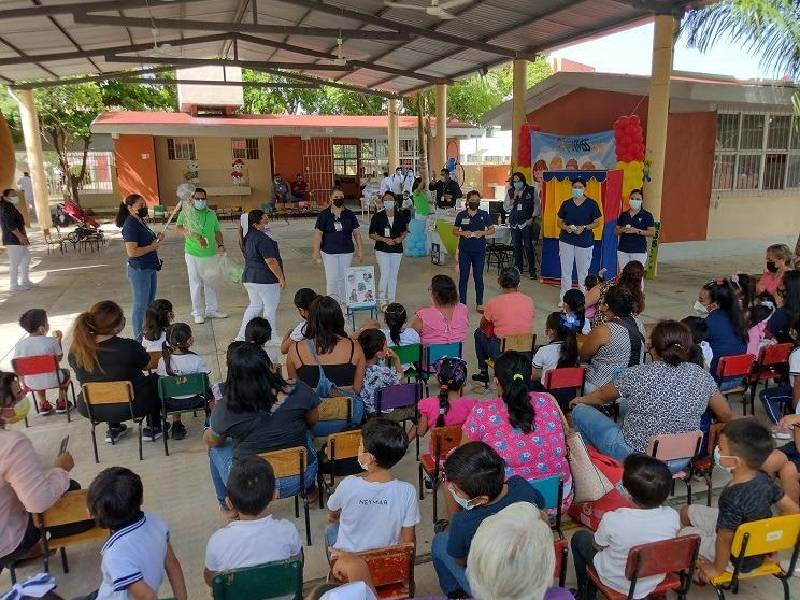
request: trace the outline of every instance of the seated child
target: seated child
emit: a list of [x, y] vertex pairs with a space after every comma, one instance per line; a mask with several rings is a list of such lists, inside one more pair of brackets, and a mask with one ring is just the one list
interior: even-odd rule
[[163, 299], [157, 299], [149, 305], [146, 310], [143, 323], [143, 336], [141, 343], [144, 348], [147, 352], [156, 352], [161, 351], [162, 345], [165, 341], [167, 328], [171, 325], [174, 320], [173, 305], [169, 300]]
[[432, 560], [442, 591], [449, 597], [465, 597], [461, 592], [470, 593], [466, 573], [467, 559], [473, 537], [484, 520], [516, 502], [529, 502], [540, 508], [544, 506], [544, 501], [540, 493], [521, 477], [514, 475], [505, 482], [505, 462], [489, 445], [475, 440], [459, 447], [450, 454], [443, 465], [447, 476], [447, 488], [455, 504], [448, 503], [454, 510], [446, 530], [434, 535], [431, 547]]
[[[605, 280], [602, 274], [588, 274], [584, 281], [584, 287], [587, 292], [592, 289], [605, 282]], [[597, 312], [597, 305], [593, 305], [586, 308], [585, 315], [586, 319], [591, 322]]]
[[[273, 357], [269, 355], [273, 348], [268, 344], [272, 338], [272, 328], [269, 320], [263, 317], [255, 316], [246, 325], [244, 331], [244, 336], [245, 342], [253, 344], [264, 350], [268, 358], [268, 366], [274, 370], [282, 368], [279, 363], [273, 361]], [[277, 360], [278, 356], [273, 356]]]
[[390, 470], [405, 456], [407, 437], [400, 424], [384, 418], [372, 418], [361, 429], [362, 440], [358, 458], [359, 465], [367, 472], [363, 475], [349, 476], [342, 480], [327, 502], [329, 524], [325, 533], [327, 546], [335, 551], [357, 552], [404, 543], [416, 543], [415, 528], [420, 519], [416, 490], [410, 483], [395, 480]]
[[[568, 319], [563, 313], [554, 312], [548, 315], [545, 327], [545, 334], [549, 342], [538, 349], [532, 359], [532, 381], [531, 388], [538, 391], [545, 391], [546, 374], [553, 369], [577, 367], [580, 363], [576, 332], [578, 328], [578, 321]], [[576, 395], [576, 389], [557, 389], [552, 392], [563, 412], [569, 412], [569, 403]]]
[[[773, 451], [774, 446], [770, 430], [761, 424], [752, 416], [729, 421], [719, 436], [719, 444], [715, 451], [715, 463], [732, 473], [732, 478], [720, 494], [717, 508], [694, 504], [681, 508], [682, 535], [696, 533], [701, 536], [699, 573], [701, 580], [708, 582], [725, 572], [729, 567], [734, 534], [739, 525], [771, 517], [773, 503], [782, 514], [792, 514], [800, 512], [800, 507], [760, 468]], [[740, 569], [745, 573], [757, 568], [763, 561], [763, 555], [744, 558]]]
[[121, 467], [112, 467], [101, 471], [90, 485], [87, 497], [87, 508], [99, 527], [110, 529], [111, 535], [101, 549], [101, 567], [102, 581], [99, 589], [83, 600], [109, 600], [149, 598], [156, 599], [165, 570], [176, 600], [187, 600], [188, 596], [181, 565], [175, 555], [169, 540], [169, 531], [165, 522], [155, 514], [142, 512], [143, 488], [140, 477], [128, 469]]
[[[389, 303], [384, 312], [384, 319], [386, 326], [382, 330], [387, 339], [387, 343], [392, 346], [405, 346], [421, 343], [419, 334], [415, 329], [406, 326], [407, 320], [407, 314], [403, 305], [396, 302]], [[410, 364], [403, 364], [404, 372], [413, 366]]]
[[[46, 311], [42, 309], [29, 309], [19, 317], [19, 324], [29, 335], [18, 341], [14, 348], [12, 358], [27, 357], [43, 355], [55, 355], [60, 362], [63, 354], [61, 343], [62, 335], [60, 331], [54, 331], [52, 337], [47, 335], [49, 327]], [[55, 409], [56, 413], [66, 413], [68, 408], [66, 392], [70, 379], [70, 370], [58, 368], [58, 372], [28, 376], [21, 379], [28, 388], [35, 390], [40, 415], [45, 416], [51, 414]], [[58, 389], [58, 398], [55, 408], [47, 401], [45, 389]]]
[[318, 296], [316, 292], [309, 288], [300, 288], [296, 293], [294, 299], [294, 303], [301, 318], [300, 322], [293, 328], [287, 331], [281, 343], [280, 350], [283, 355], [288, 354], [290, 348], [294, 342], [298, 342], [304, 340], [304, 331], [310, 306], [313, 301]]
[[[190, 326], [184, 323], [176, 323], [169, 327], [166, 334], [166, 340], [162, 346], [162, 355], [159, 361], [156, 372], [160, 376], [177, 376], [198, 373], [212, 373], [201, 357], [190, 350], [194, 340]], [[166, 407], [168, 412], [172, 410], [191, 410], [205, 407], [205, 398], [201, 396], [190, 396], [171, 397], [166, 400]], [[173, 421], [169, 436], [174, 440], [181, 440], [186, 437], [187, 431], [181, 420], [181, 413], [172, 415]]]
[[731, 277], [731, 284], [741, 307], [744, 312], [750, 311], [754, 305], [757, 297], [756, 286], [756, 279], [751, 275], [744, 273], [733, 273]]
[[588, 317], [584, 294], [580, 289], [574, 288], [567, 291], [564, 295], [561, 311], [566, 317], [571, 327], [575, 322], [576, 331], [584, 334], [588, 334], [591, 328], [591, 321]]
[[768, 305], [757, 303], [752, 306], [747, 315], [748, 319], [748, 340], [746, 352], [758, 358], [762, 347], [768, 343], [775, 343], [771, 340], [766, 340], [766, 329], [768, 321], [773, 311]]
[[[672, 491], [672, 475], [664, 462], [644, 454], [631, 454], [625, 459], [622, 483], [635, 508], [620, 508], [604, 514], [595, 534], [585, 530], [577, 531], [572, 538], [571, 544], [578, 586], [579, 597], [594, 600], [598, 592], [587, 577], [587, 565], [593, 564], [603, 584], [622, 594], [627, 594], [630, 588], [630, 582], [625, 576], [625, 569], [630, 548], [637, 545], [675, 538], [681, 526], [679, 514], [673, 509], [663, 505]], [[663, 574], [638, 579], [634, 594], [634, 598], [645, 598], [664, 578]]]
[[694, 347], [689, 354], [689, 360], [708, 371], [714, 355], [710, 344], [705, 340], [708, 333], [708, 328], [703, 317], [695, 316], [688, 316], [680, 321], [688, 327], [692, 335]]
[[788, 402], [793, 411], [800, 410], [800, 317], [798, 315], [789, 331], [788, 335], [794, 345], [789, 357], [789, 372], [787, 381], [776, 386], [762, 389], [759, 395], [767, 414], [773, 423], [778, 423], [784, 415], [784, 410]]
[[225, 527], [216, 531], [210, 538], [206, 548], [204, 575], [205, 581], [209, 586], [217, 573], [264, 564], [269, 562], [289, 559], [301, 556], [302, 544], [297, 528], [293, 523], [284, 519], [276, 519], [269, 513], [268, 507], [275, 495], [275, 477], [270, 463], [255, 454], [235, 461], [228, 477], [226, 505], [236, 518]]
[[[374, 414], [376, 410], [376, 394], [380, 389], [401, 383], [403, 373], [403, 369], [396, 354], [386, 347], [386, 337], [380, 329], [366, 329], [359, 334], [358, 342], [362, 349], [366, 362], [366, 367], [363, 384], [357, 398], [364, 404], [367, 414]], [[385, 359], [391, 359], [394, 366], [390, 367], [385, 365]]]

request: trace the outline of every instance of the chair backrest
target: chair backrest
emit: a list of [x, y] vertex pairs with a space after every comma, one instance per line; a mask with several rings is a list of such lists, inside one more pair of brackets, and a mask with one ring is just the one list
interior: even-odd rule
[[748, 354], [735, 355], [720, 357], [717, 367], [717, 378], [738, 377], [745, 377], [751, 373], [755, 357]]
[[658, 434], [650, 438], [647, 449], [648, 454], [662, 461], [691, 458], [697, 455], [699, 452], [703, 437], [703, 433], [699, 430], [687, 432], [667, 434]]
[[746, 539], [746, 546], [744, 550], [744, 557], [774, 553], [794, 548], [800, 535], [800, 514], [791, 514], [758, 520], [740, 525], [735, 532], [731, 548], [731, 555], [737, 557], [742, 554], [742, 547]]
[[462, 431], [460, 426], [448, 426], [446, 427], [435, 427], [431, 429], [431, 441], [433, 450], [433, 454], [436, 458], [446, 456], [452, 450], [460, 445], [462, 437]]
[[422, 344], [408, 344], [410, 345], [398, 346], [390, 346], [390, 348], [399, 359], [402, 364], [418, 364], [422, 359]]
[[58, 373], [59, 367], [58, 358], [54, 355], [47, 354], [13, 358], [11, 362], [14, 372], [19, 376], [30, 376], [42, 374]]
[[541, 479], [529, 480], [528, 483], [542, 495], [545, 505], [539, 508], [544, 510], [557, 509], [561, 503], [563, 492], [563, 484], [560, 475], [552, 475]]
[[515, 351], [532, 355], [536, 339], [536, 335], [532, 333], [511, 335], [502, 338], [502, 347], [503, 351]]
[[307, 463], [307, 449], [304, 447], [294, 447], [271, 452], [258, 454], [258, 456], [268, 461], [272, 467], [274, 475], [277, 478], [304, 474]]
[[195, 395], [202, 396], [207, 395], [210, 390], [210, 385], [207, 373], [192, 373], [192, 374], [173, 376], [163, 376], [158, 378], [158, 391], [160, 399], [164, 399]]
[[134, 396], [131, 381], [115, 381], [113, 382], [96, 382], [83, 384], [82, 388], [85, 401], [90, 405], [115, 404], [128, 403], [132, 401]]
[[164, 214], [166, 210], [165, 205], [161, 204], [155, 204], [153, 208], [153, 213], [156, 215], [162, 215]]
[[213, 600], [265, 600], [275, 598], [290, 597], [297, 600], [302, 599], [303, 577], [303, 562], [301, 558], [272, 562], [257, 566], [219, 573], [213, 578], [212, 585]]
[[[413, 578], [413, 567], [415, 551], [415, 544], [407, 543], [357, 553], [366, 563], [374, 585], [379, 593], [379, 597], [384, 597], [381, 593], [381, 587], [401, 585], [405, 591], [410, 591]], [[399, 597], [408, 597], [400, 595]]]
[[625, 571], [626, 578], [631, 579], [635, 576], [639, 578], [668, 573], [684, 571], [692, 568], [697, 559], [700, 543], [700, 536], [692, 534], [671, 539], [635, 546], [630, 549]]
[[342, 420], [350, 421], [352, 414], [352, 399], [348, 397], [345, 396], [341, 397], [333, 397], [323, 398], [318, 407], [319, 417], [319, 421]]
[[774, 344], [762, 347], [759, 354], [758, 365], [764, 367], [777, 365], [787, 363], [793, 348], [793, 344], [789, 343], [782, 343], [780, 344]]
[[377, 390], [376, 399], [376, 410], [379, 415], [384, 411], [400, 408], [411, 407], [415, 406], [421, 396], [421, 384], [413, 383], [401, 383]]
[[325, 451], [326, 456], [331, 460], [339, 460], [357, 457], [362, 437], [360, 430], [347, 431], [329, 434], [328, 441]]
[[149, 357], [149, 361], [147, 366], [145, 370], [151, 371], [155, 371], [162, 356], [162, 351], [149, 351], [148, 353]]
[[548, 390], [566, 389], [570, 388], [583, 389], [585, 382], [585, 367], [565, 367], [553, 369], [547, 372], [545, 376], [544, 387]]
[[428, 368], [437, 360], [446, 356], [455, 357], [461, 357], [462, 353], [462, 342], [453, 342], [451, 343], [433, 344], [425, 347], [425, 367]]
[[41, 515], [47, 527], [53, 527], [71, 524], [92, 519], [88, 509], [86, 499], [87, 499], [88, 489], [83, 489], [66, 492], [48, 509]]

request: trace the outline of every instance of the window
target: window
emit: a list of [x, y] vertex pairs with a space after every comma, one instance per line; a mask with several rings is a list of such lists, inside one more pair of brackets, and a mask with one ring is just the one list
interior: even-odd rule
[[800, 187], [800, 118], [785, 114], [721, 113], [717, 115], [714, 168], [711, 188], [719, 190], [780, 190]]
[[333, 171], [335, 175], [346, 176], [356, 176], [358, 173], [358, 146], [355, 144], [332, 144], [333, 162]]
[[233, 159], [259, 160], [259, 156], [258, 139], [254, 138], [247, 138], [245, 139], [232, 139], [232, 155]]
[[190, 138], [167, 138], [168, 154], [168, 160], [196, 160], [195, 144], [194, 140]]
[[380, 176], [387, 167], [388, 145], [386, 140], [366, 139], [360, 141], [361, 163], [367, 175], [375, 174]]

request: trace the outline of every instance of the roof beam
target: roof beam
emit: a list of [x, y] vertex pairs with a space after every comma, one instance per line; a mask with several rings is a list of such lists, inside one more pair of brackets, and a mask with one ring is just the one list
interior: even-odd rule
[[349, 91], [390, 99], [399, 97], [395, 94], [374, 89], [339, 83], [293, 72], [289, 72], [272, 69], [254, 69], [261, 72], [278, 76], [292, 78], [301, 81], [313, 83], [317, 83], [322, 86], [332, 87]]
[[123, 71], [107, 72], [95, 75], [64, 79], [37, 81], [18, 82], [11, 86], [15, 89], [29, 89], [46, 88], [87, 83], [92, 83], [125, 77], [129, 76], [133, 73], [139, 74], [158, 73], [175, 70], [174, 66], [161, 66], [142, 69], [134, 72], [130, 71]]
[[200, 58], [154, 57], [123, 56], [111, 53], [104, 56], [105, 60], [109, 62], [156, 64], [169, 64], [179, 67], [213, 66], [234, 67], [257, 70], [265, 68], [276, 69], [296, 69], [326, 71], [347, 71], [353, 68], [349, 66], [331, 65], [317, 65], [313, 63], [302, 63], [234, 60], [215, 58], [204, 59]]
[[617, 3], [621, 4], [650, 13], [659, 14], [674, 14], [680, 12], [674, 2], [660, 2], [657, 0], [611, 0]]
[[[48, 15], [47, 18], [53, 26], [57, 28], [64, 36], [75, 48], [78, 52], [83, 51], [83, 49], [59, 22], [52, 15]], [[86, 59], [98, 73], [103, 73], [102, 69], [90, 58]], [[30, 0], [38, 7], [42, 6], [41, 0]]]
[[[235, 86], [247, 88], [299, 89], [317, 89], [321, 86], [313, 83], [301, 82], [242, 82], [199, 80], [175, 80], [163, 78], [142, 78], [137, 75], [127, 76], [113, 76], [113, 80], [124, 83], [148, 85], [179, 85], [228, 86]], [[49, 81], [38, 84], [28, 84], [12, 86], [16, 89], [31, 89], [43, 87], [54, 87], [70, 84], [74, 81], [68, 80], [64, 82]], [[102, 81], [110, 78], [106, 76], [93, 76], [95, 81]], [[88, 83], [84, 81], [80, 83]]]
[[[77, 12], [98, 12], [115, 11], [127, 9], [146, 8], [145, 0], [96, 0], [96, 1], [41, 5], [42, 6], [14, 8], [0, 10], [0, 19], [31, 17], [36, 17], [48, 15], [56, 15], [73, 14]], [[149, 0], [149, 7], [154, 8], [161, 6], [175, 7], [175, 0]], [[183, 3], [199, 2], [203, 0], [179, 0]]]
[[[286, 34], [311, 37], [338, 38], [340, 35], [345, 38], [410, 41], [413, 37], [411, 33], [396, 31], [383, 31], [309, 27], [303, 26], [272, 25], [241, 23], [236, 26], [239, 31], [266, 34]], [[81, 13], [75, 13], [74, 17], [75, 23], [126, 27], [136, 27], [150, 29], [154, 27], [161, 29], [212, 31], [228, 31], [231, 27], [230, 23], [206, 21], [160, 18], [110, 16]]]
[[28, 55], [15, 45], [0, 36], [0, 42], [18, 54], [18, 58], [25, 64], [33, 62], [32, 63], [50, 76], [58, 78], [57, 74], [44, 66], [34, 57]]

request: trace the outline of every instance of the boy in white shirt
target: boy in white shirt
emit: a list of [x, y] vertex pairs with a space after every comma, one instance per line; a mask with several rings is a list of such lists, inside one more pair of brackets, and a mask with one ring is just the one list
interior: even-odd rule
[[[596, 599], [597, 590], [587, 577], [587, 566], [592, 562], [602, 583], [612, 589], [626, 595], [630, 588], [630, 582], [625, 576], [625, 569], [630, 548], [637, 545], [675, 538], [681, 528], [680, 515], [673, 509], [663, 505], [672, 490], [672, 476], [665, 463], [655, 458], [641, 454], [631, 454], [625, 459], [622, 483], [635, 508], [621, 508], [605, 514], [601, 520], [596, 533], [584, 530], [574, 533], [571, 543], [578, 585], [578, 597], [590, 600]], [[633, 598], [645, 598], [664, 578], [663, 574], [638, 579]]]
[[302, 544], [295, 524], [283, 519], [275, 519], [268, 511], [268, 506], [275, 495], [275, 479], [271, 464], [255, 454], [235, 462], [228, 479], [226, 505], [238, 518], [213, 534], [207, 545], [205, 557], [204, 580], [210, 586], [214, 577], [218, 573], [302, 556]]
[[290, 348], [292, 343], [304, 340], [304, 331], [306, 324], [311, 303], [317, 298], [318, 294], [313, 290], [309, 288], [300, 288], [295, 295], [294, 302], [300, 316], [301, 320], [295, 327], [287, 331], [281, 343], [280, 349], [282, 354], [288, 354]]
[[349, 476], [342, 481], [328, 500], [328, 519], [331, 524], [326, 530], [326, 544], [333, 551], [357, 552], [404, 543], [415, 543], [415, 526], [421, 521], [415, 488], [411, 484], [394, 479], [390, 471], [404, 456], [407, 444], [407, 438], [400, 424], [384, 418], [376, 418], [368, 421], [362, 429], [362, 440], [357, 460], [366, 474], [359, 476]]

